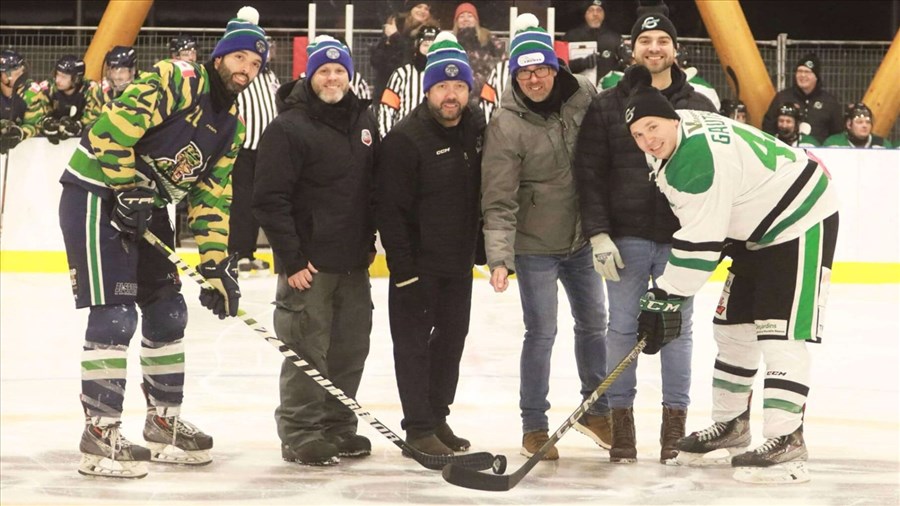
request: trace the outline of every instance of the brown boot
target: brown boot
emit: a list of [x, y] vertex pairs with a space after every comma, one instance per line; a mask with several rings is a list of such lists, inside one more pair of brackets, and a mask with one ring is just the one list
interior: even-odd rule
[[616, 408], [612, 409], [613, 435], [613, 440], [612, 447], [609, 452], [610, 456], [610, 462], [615, 463], [633, 463], [637, 461], [636, 452], [635, 430], [633, 412], [633, 408]]
[[574, 426], [577, 431], [589, 437], [599, 446], [607, 450], [611, 448], [612, 444], [612, 420], [610, 415], [596, 415], [585, 413]]
[[685, 426], [687, 410], [680, 410], [663, 406], [662, 419], [660, 438], [661, 449], [660, 454], [660, 463], [666, 463], [678, 455], [677, 442], [679, 439], [685, 436]]
[[[526, 457], [531, 457], [549, 440], [548, 431], [544, 430], [539, 430], [526, 433], [523, 435], [522, 446], [520, 450], [520, 454]], [[557, 448], [553, 445], [543, 457], [542, 460], [559, 460], [559, 454]]]

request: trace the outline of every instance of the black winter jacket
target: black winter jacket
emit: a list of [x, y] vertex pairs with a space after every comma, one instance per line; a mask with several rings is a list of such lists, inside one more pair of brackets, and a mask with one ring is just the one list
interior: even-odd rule
[[[583, 229], [586, 239], [600, 233], [609, 233], [612, 237], [633, 236], [668, 244], [679, 225], [666, 199], [649, 177], [650, 173], [644, 153], [638, 148], [625, 123], [624, 111], [631, 85], [623, 78], [616, 87], [606, 90], [594, 97], [583, 120], [575, 150], [574, 171], [578, 184]], [[676, 66], [671, 66], [672, 85], [663, 92], [676, 109], [690, 109], [717, 112], [709, 99], [698, 93], [687, 83], [685, 73]]]
[[255, 169], [253, 210], [273, 249], [278, 272], [292, 275], [307, 267], [309, 261], [320, 271], [336, 273], [368, 267], [368, 255], [374, 244], [374, 188], [375, 154], [379, 136], [374, 115], [368, 107], [369, 101], [359, 100], [349, 92], [339, 104], [329, 105], [318, 99], [306, 82], [297, 80], [281, 86], [275, 98], [279, 113], [260, 138]]
[[392, 279], [404, 281], [420, 275], [451, 276], [471, 275], [480, 228], [481, 151], [483, 142], [484, 120], [480, 110], [467, 107], [458, 126], [446, 129], [436, 121], [429, 110], [427, 102], [423, 102], [392, 129], [382, 142], [378, 159], [377, 222]]
[[844, 112], [843, 107], [835, 96], [824, 90], [819, 82], [814, 90], [807, 96], [794, 82], [793, 86], [778, 92], [771, 102], [762, 122], [762, 130], [776, 136], [777, 132], [778, 109], [786, 102], [791, 102], [799, 105], [801, 112], [801, 121], [807, 122], [811, 128], [809, 135], [815, 138], [821, 145], [829, 135], [844, 132]]

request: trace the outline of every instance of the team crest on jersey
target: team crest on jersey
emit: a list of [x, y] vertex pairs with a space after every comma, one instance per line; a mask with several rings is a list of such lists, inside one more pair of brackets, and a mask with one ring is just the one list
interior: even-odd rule
[[174, 159], [162, 157], [154, 160], [156, 167], [169, 177], [170, 181], [176, 184], [183, 182], [193, 182], [198, 179], [203, 165], [203, 158], [202, 153], [198, 147], [192, 142], [186, 146], [179, 150]]
[[193, 65], [187, 62], [180, 60], [173, 60], [174, 64], [179, 67], [182, 76], [186, 78], [191, 78], [196, 76]]
[[361, 140], [363, 144], [367, 146], [371, 146], [373, 142], [373, 138], [371, 133], [369, 129], [363, 129], [361, 132]]

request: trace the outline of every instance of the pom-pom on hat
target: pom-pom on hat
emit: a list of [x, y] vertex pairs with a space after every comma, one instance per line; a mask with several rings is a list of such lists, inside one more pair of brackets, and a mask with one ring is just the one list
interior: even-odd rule
[[632, 28], [631, 37], [632, 47], [635, 47], [635, 42], [642, 32], [654, 30], [661, 30], [667, 33], [672, 39], [673, 45], [677, 45], [677, 32], [673, 23], [665, 16], [659, 13], [650, 13], [639, 17]]
[[224, 56], [236, 51], [247, 50], [259, 54], [262, 59], [262, 65], [265, 66], [268, 54], [268, 43], [265, 37], [265, 31], [258, 26], [259, 14], [255, 8], [246, 5], [238, 11], [237, 16], [228, 22], [225, 33], [216, 46], [211, 55], [212, 59]]
[[349, 75], [349, 79], [353, 79], [354, 71], [353, 62], [351, 57], [349, 48], [345, 45], [331, 36], [325, 35], [318, 35], [307, 48], [307, 58], [308, 56], [306, 75], [311, 77], [322, 65], [329, 63], [336, 63], [344, 66]]
[[450, 32], [445, 31], [438, 34], [427, 54], [426, 65], [423, 78], [424, 90], [427, 93], [433, 85], [443, 81], [458, 80], [466, 82], [471, 92], [473, 85], [473, 75], [466, 52], [458, 42], [456, 37]]
[[640, 65], [633, 65], [625, 71], [623, 78], [630, 86], [631, 90], [625, 108], [625, 121], [629, 129], [632, 124], [643, 117], [652, 116], [673, 119], [680, 119], [670, 102], [656, 89], [652, 87], [652, 77], [648, 69]]
[[558, 71], [559, 67], [558, 59], [555, 53], [551, 36], [546, 30], [540, 27], [537, 17], [529, 13], [518, 15], [515, 21], [514, 26], [515, 34], [510, 45], [510, 74], [515, 75], [519, 68], [531, 65], [546, 65]]

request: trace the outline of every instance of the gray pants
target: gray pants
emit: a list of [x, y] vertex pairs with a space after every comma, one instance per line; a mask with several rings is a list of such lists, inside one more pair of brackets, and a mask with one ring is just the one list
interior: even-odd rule
[[[289, 287], [285, 273], [278, 276], [274, 317], [274, 327], [276, 336], [350, 397], [356, 396], [368, 352], [372, 320], [371, 286], [366, 268], [347, 273], [337, 274], [321, 272], [315, 275], [310, 289], [300, 291]], [[286, 359], [282, 365], [280, 379], [280, 404], [275, 413], [278, 435], [284, 444], [296, 448], [314, 440], [329, 439], [337, 435], [354, 434], [357, 428], [356, 415], [299, 368]]]

